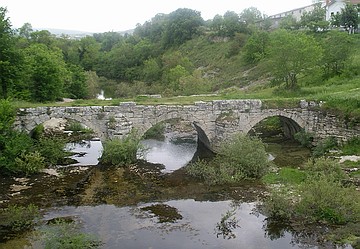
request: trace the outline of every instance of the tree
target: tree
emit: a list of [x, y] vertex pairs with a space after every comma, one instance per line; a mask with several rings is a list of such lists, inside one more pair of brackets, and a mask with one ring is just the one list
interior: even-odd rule
[[281, 19], [279, 27], [282, 29], [293, 30], [294, 30], [298, 29], [300, 24], [297, 21], [292, 15], [289, 15]]
[[320, 31], [327, 30], [329, 26], [329, 22], [325, 21], [326, 11], [321, 5], [321, 3], [317, 3], [312, 11], [308, 12], [304, 12], [301, 18], [300, 22], [302, 27], [306, 27], [313, 31], [314, 32]]
[[185, 8], [180, 8], [175, 11], [170, 13], [168, 16], [167, 22], [165, 26], [165, 29], [163, 37], [163, 43], [164, 47], [170, 47], [176, 45], [181, 45], [186, 41], [192, 39], [194, 35], [198, 34], [198, 29], [204, 22], [201, 16], [200, 12], [193, 10]]
[[83, 99], [87, 97], [88, 95], [88, 91], [86, 83], [86, 77], [83, 69], [79, 66], [71, 64], [67, 64], [67, 71], [68, 77], [66, 82], [65, 80], [64, 90], [67, 96], [71, 98], [79, 99]]
[[240, 21], [244, 23], [245, 23], [246, 27], [248, 27], [251, 25], [253, 25], [259, 21], [260, 21], [264, 18], [262, 18], [262, 14], [258, 9], [254, 7], [250, 7], [243, 10], [240, 14]]
[[143, 78], [146, 82], [151, 83], [158, 81], [161, 77], [162, 72], [159, 64], [156, 59], [152, 58], [150, 59], [149, 59], [144, 62], [143, 73]]
[[33, 31], [32, 25], [29, 23], [25, 23], [22, 27], [18, 29], [19, 35], [21, 37], [28, 39], [30, 39], [31, 35], [31, 34]]
[[29, 89], [31, 93], [32, 100], [42, 102], [49, 101], [53, 101], [57, 99], [62, 97], [64, 81], [66, 72], [67, 72], [65, 63], [63, 59], [61, 49], [50, 49], [43, 44], [33, 44], [24, 50], [26, 58], [27, 64], [27, 79], [23, 79], [29, 82]]
[[13, 30], [11, 28], [11, 24], [9, 18], [6, 17], [7, 9], [0, 6], [0, 74], [1, 94], [3, 98], [7, 98], [13, 86], [20, 76], [20, 69], [22, 65], [22, 60], [21, 55], [15, 47], [16, 41]]
[[322, 46], [324, 50], [324, 55], [323, 59], [324, 65], [324, 77], [329, 78], [336, 75], [340, 75], [345, 66], [346, 61], [348, 60], [351, 54], [353, 47], [353, 40], [350, 36], [345, 33], [341, 32], [331, 32], [325, 35], [327, 36], [322, 40]]
[[350, 34], [355, 32], [355, 31], [358, 27], [359, 21], [358, 10], [356, 6], [351, 4], [346, 4], [345, 8], [343, 9], [342, 10], [340, 14], [340, 25], [344, 26], [345, 28]]
[[259, 31], [252, 34], [247, 41], [244, 47], [244, 58], [247, 63], [256, 63], [258, 62], [265, 57], [267, 48], [270, 42], [269, 33], [265, 31]]
[[268, 70], [273, 75], [275, 80], [286, 83], [286, 88], [292, 90], [296, 89], [298, 87], [297, 78], [300, 73], [306, 74], [310, 70], [317, 66], [323, 55], [323, 50], [313, 37], [300, 32], [295, 33], [284, 30], [278, 30], [270, 35], [270, 44], [267, 51], [268, 55]]
[[95, 98], [100, 91], [100, 88], [99, 83], [100, 85], [100, 80], [96, 72], [92, 71], [86, 71], [85, 74], [87, 89], [87, 94], [86, 98]]
[[238, 14], [233, 11], [228, 11], [224, 14], [223, 21], [223, 27], [220, 33], [221, 35], [225, 36], [234, 37], [236, 32], [239, 32], [240, 30], [240, 19]]

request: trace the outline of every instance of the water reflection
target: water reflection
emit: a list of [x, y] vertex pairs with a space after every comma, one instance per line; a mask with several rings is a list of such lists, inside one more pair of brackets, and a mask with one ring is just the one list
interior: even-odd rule
[[197, 147], [197, 143], [193, 142], [174, 143], [168, 140], [162, 141], [151, 139], [147, 139], [142, 141], [143, 146], [146, 148], [145, 153], [142, 159], [144, 159], [151, 163], [159, 163], [165, 165], [165, 172], [171, 172], [180, 168], [187, 164], [193, 157]]
[[[83, 225], [84, 232], [97, 235], [105, 244], [103, 248], [156, 248], [160, 249], [171, 248], [246, 248], [272, 248], [276, 249], [287, 248], [304, 248], [300, 241], [298, 244], [286, 230], [278, 238], [266, 236], [264, 236], [263, 223], [265, 217], [260, 214], [254, 216], [252, 211], [255, 207], [255, 203], [244, 203], [238, 206], [234, 207], [231, 201], [205, 202], [196, 201], [192, 199], [185, 200], [176, 200], [165, 202], [161, 204], [176, 211], [177, 215], [181, 215], [182, 219], [177, 219], [172, 222], [159, 223], [159, 217], [148, 212], [148, 207], [152, 207], [157, 203], [152, 203], [142, 204], [135, 207], [118, 207], [111, 205], [89, 206], [82, 206], [78, 207], [68, 206], [47, 212], [44, 219], [49, 220], [61, 216], [68, 216], [77, 217]], [[229, 209], [232, 210], [230, 218], [236, 220], [236, 225], [231, 227], [232, 240], [225, 237], [216, 235], [216, 227]], [[308, 248], [319, 248], [315, 246], [305, 246]]]
[[67, 143], [65, 149], [66, 150], [75, 153], [74, 155], [69, 158], [71, 158], [77, 161], [77, 163], [69, 165], [72, 166], [84, 166], [97, 165], [99, 161], [98, 159], [101, 157], [103, 148], [101, 141], [90, 141], [82, 140], [84, 141], [73, 143]]

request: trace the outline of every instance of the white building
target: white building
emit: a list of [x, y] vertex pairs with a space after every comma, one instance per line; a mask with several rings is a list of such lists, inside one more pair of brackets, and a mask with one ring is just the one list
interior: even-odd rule
[[[360, 4], [360, 0], [326, 0], [324, 1], [323, 2], [323, 6], [326, 10], [326, 15], [325, 17], [327, 21], [331, 21], [331, 16], [341, 12], [341, 9], [345, 8], [345, 7], [347, 3], [354, 4]], [[295, 9], [270, 16], [268, 17], [274, 22], [273, 27], [278, 27], [278, 25], [281, 19], [285, 17], [290, 15], [294, 17], [296, 21], [300, 21], [301, 17], [302, 16], [304, 12], [309, 12], [313, 10], [316, 4], [312, 4], [304, 7]]]
[[326, 13], [326, 20], [329, 21], [331, 20], [332, 15], [336, 15], [337, 13], [341, 13], [341, 10], [345, 7], [347, 3], [354, 4], [360, 4], [360, 0], [327, 0], [325, 1]]

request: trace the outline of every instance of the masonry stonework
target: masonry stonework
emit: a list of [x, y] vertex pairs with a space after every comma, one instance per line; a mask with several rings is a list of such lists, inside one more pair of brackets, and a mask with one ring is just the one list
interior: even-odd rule
[[162, 121], [177, 118], [191, 122], [196, 122], [205, 132], [212, 144], [216, 144], [227, 139], [238, 132], [247, 133], [258, 123], [267, 117], [278, 116], [281, 118], [284, 128], [286, 134], [290, 136], [302, 129], [315, 135], [315, 140], [319, 140], [328, 136], [332, 136], [343, 141], [360, 134], [360, 128], [359, 124], [355, 124], [350, 127], [342, 120], [333, 115], [322, 112], [314, 109], [310, 103], [302, 101], [297, 108], [285, 109], [264, 109], [261, 100], [218, 100], [209, 102], [196, 102], [192, 105], [138, 105], [133, 102], [123, 102], [116, 106], [63, 107], [50, 107], [22, 108], [18, 110], [15, 126], [17, 129], [29, 132], [33, 130], [36, 126], [52, 118], [64, 118], [70, 120], [75, 120], [94, 130], [95, 134], [102, 139], [127, 136], [132, 129], [136, 129], [141, 135], [156, 124]]

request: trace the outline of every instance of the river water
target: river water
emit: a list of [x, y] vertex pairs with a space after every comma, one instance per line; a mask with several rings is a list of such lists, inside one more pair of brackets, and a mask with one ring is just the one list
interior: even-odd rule
[[166, 167], [163, 172], [169, 173], [182, 167], [188, 163], [193, 158], [195, 151], [196, 153], [197, 144], [194, 142], [172, 143], [169, 139], [165, 139], [165, 141], [161, 141], [152, 139], [142, 140], [142, 145], [144, 146], [145, 150], [144, 156], [140, 157], [151, 163], [158, 163], [162, 164]]
[[[284, 248], [303, 248], [303, 245], [294, 241], [290, 233], [284, 233], [279, 239], [271, 239], [266, 235], [263, 227], [263, 223], [265, 218], [263, 215], [254, 215], [253, 210], [255, 207], [255, 203], [251, 203], [235, 204], [230, 201], [219, 201], [215, 202], [205, 201], [198, 201], [191, 199], [186, 199], [182, 200], [173, 200], [161, 203], [161, 205], [165, 205], [175, 208], [179, 215], [177, 220], [170, 222], [159, 222], [159, 217], [148, 211], [144, 211], [144, 208], [155, 204], [153, 203], [143, 203], [136, 206], [126, 207], [117, 207], [113, 205], [85, 206], [76, 207], [72, 206], [67, 206], [52, 210], [43, 218], [48, 219], [59, 217], [74, 216], [84, 224], [83, 231], [97, 236], [104, 243], [104, 248], [132, 248], [136, 249], [143, 248], [155, 248], [159, 249], [178, 248], [230, 248], [248, 248], [246, 249], [271, 248], [275, 249]], [[229, 233], [224, 234], [217, 227], [223, 215], [230, 210], [237, 225], [232, 226]]]
[[[299, 248], [337, 248], [333, 245], [321, 246], [314, 243], [315, 239], [308, 235], [293, 234], [286, 230], [272, 232], [266, 226], [266, 217], [256, 211], [256, 204], [261, 200], [258, 187], [252, 188], [245, 185], [234, 188], [230, 191], [238, 194], [235, 199], [225, 192], [217, 192], [205, 193], [200, 197], [191, 194], [200, 188], [204, 188], [204, 192], [208, 192], [201, 184], [185, 186], [177, 175], [174, 180], [179, 183], [164, 186], [160, 181], [162, 188], [151, 197], [123, 205], [121, 201], [116, 200], [126, 199], [132, 195], [135, 200], [139, 192], [152, 192], [153, 183], [147, 184], [144, 190], [144, 185], [134, 184], [134, 178], [116, 178], [117, 172], [109, 172], [108, 176], [97, 171], [100, 176], [92, 180], [94, 188], [85, 186], [85, 192], [93, 192], [97, 189], [101, 189], [100, 177], [103, 184], [111, 182], [112, 186], [122, 186], [117, 194], [113, 187], [106, 186], [98, 193], [106, 194], [105, 190], [114, 196], [114, 202], [108, 201], [101, 201], [102, 203], [91, 202], [87, 204], [81, 203], [77, 205], [59, 205], [45, 209], [42, 220], [45, 222], [58, 217], [71, 217], [82, 225], [81, 231], [94, 235], [104, 243], [101, 248], [132, 248], [136, 249], [143, 248], [151, 249], [184, 248], [188, 249], [195, 248], [272, 248], [276, 249]], [[141, 141], [144, 147], [148, 148], [143, 158], [150, 162], [164, 164], [166, 169], [161, 172], [170, 176], [192, 159], [196, 149], [196, 143], [183, 143], [175, 144], [169, 141], [150, 140]], [[71, 166], [83, 165], [96, 165], [101, 154], [102, 146], [100, 141], [87, 141], [80, 144], [68, 144], [68, 150], [78, 153], [72, 157], [80, 162]], [[12, 240], [7, 243], [0, 244], [0, 248], [24, 248], [24, 246], [15, 247]], [[36, 240], [30, 236], [33, 248], [42, 248]], [[296, 146], [291, 146], [290, 151], [298, 156], [301, 152], [297, 152]], [[278, 156], [280, 152], [279, 146], [274, 146], [277, 148], [274, 153]], [[176, 194], [163, 197], [166, 191]], [[154, 207], [159, 207], [164, 210], [159, 213]], [[226, 214], [230, 214], [228, 218], [224, 218]], [[142, 175], [139, 179], [143, 181]]]

